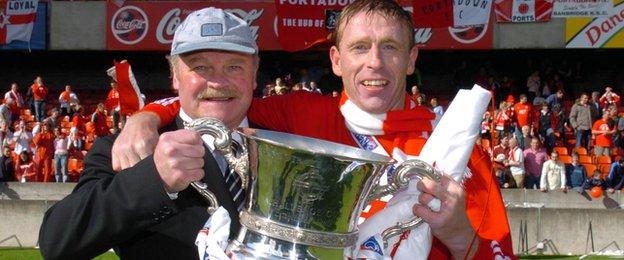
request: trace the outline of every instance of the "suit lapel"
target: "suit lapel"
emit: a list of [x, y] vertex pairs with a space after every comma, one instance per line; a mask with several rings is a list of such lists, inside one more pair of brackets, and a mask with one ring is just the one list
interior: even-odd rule
[[[202, 180], [207, 186], [207, 189], [214, 193], [220, 205], [228, 211], [232, 221], [230, 232], [230, 237], [237, 235], [240, 227], [239, 220], [239, 213], [234, 204], [228, 188], [226, 186], [224, 177], [218, 165], [209, 148], [204, 144], [205, 153], [203, 158], [204, 160], [204, 176]], [[178, 115], [176, 118], [176, 124], [179, 129], [184, 129], [183, 121]]]

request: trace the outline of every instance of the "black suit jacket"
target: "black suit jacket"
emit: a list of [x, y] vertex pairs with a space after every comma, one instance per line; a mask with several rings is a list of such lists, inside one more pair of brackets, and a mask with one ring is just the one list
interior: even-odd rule
[[[180, 192], [176, 200], [171, 200], [166, 194], [151, 155], [134, 166], [119, 173], [113, 172], [111, 161], [111, 148], [116, 136], [106, 136], [97, 140], [85, 159], [85, 167], [79, 182], [71, 194], [50, 208], [45, 214], [39, 236], [39, 243], [41, 252], [45, 259], [91, 259], [113, 247], [121, 259], [198, 259], [197, 250], [194, 242], [198, 232], [209, 217], [207, 210], [207, 202], [191, 186]], [[204, 160], [205, 175], [203, 181], [208, 185], [208, 189], [215, 193], [220, 204], [229, 212], [232, 219], [230, 238], [234, 238], [240, 228], [238, 215], [219, 168], [210, 151], [206, 149]], [[166, 128], [170, 131], [182, 127], [179, 118], [176, 123]]]

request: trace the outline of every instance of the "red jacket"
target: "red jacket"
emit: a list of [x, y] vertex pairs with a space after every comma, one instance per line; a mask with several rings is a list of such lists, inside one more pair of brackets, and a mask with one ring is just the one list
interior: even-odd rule
[[35, 83], [36, 84], [32, 84], [31, 87], [33, 95], [33, 99], [36, 101], [43, 101], [45, 100], [48, 93], [48, 88], [44, 85], [39, 85]]
[[[300, 91], [287, 95], [277, 96], [261, 99], [254, 99], [248, 114], [248, 119], [262, 127], [273, 130], [291, 133], [335, 142], [358, 147], [350, 132], [345, 126], [344, 119], [339, 110], [339, 99], [307, 92]], [[491, 171], [492, 167], [490, 158], [480, 149], [474, 149], [468, 165], [472, 172], [472, 177], [466, 179], [464, 183], [466, 190], [466, 213], [480, 240], [479, 247], [473, 259], [493, 259], [497, 256], [507, 256], [514, 258], [506, 211], [498, 185]], [[169, 98], [146, 105], [143, 110], [155, 112], [161, 117], [161, 124], [166, 125], [173, 121], [179, 110], [179, 104], [176, 99]], [[451, 257], [447, 248], [434, 237], [429, 259], [447, 259]], [[383, 146], [385, 140], [379, 139]]]

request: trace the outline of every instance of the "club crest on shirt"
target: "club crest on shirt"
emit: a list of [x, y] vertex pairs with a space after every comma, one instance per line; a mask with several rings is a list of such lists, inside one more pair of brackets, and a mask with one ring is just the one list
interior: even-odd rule
[[372, 251], [382, 256], [383, 256], [383, 252], [381, 247], [377, 240], [376, 240], [374, 236], [372, 237], [371, 237], [367, 240], [361, 245], [360, 250], [364, 251], [365, 250]]
[[374, 137], [367, 135], [360, 135], [362, 134], [353, 133], [354, 136], [360, 147], [366, 150], [371, 151], [377, 148], [378, 146], [379, 145], [375, 142]]

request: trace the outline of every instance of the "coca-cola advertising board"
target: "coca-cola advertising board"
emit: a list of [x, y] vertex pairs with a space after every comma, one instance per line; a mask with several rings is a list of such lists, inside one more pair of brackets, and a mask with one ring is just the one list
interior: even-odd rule
[[[278, 38], [278, 20], [275, 1], [266, 0], [262, 1], [230, 1], [125, 1], [121, 7], [111, 1], [107, 1], [107, 50], [169, 50], [175, 29], [188, 14], [195, 10], [211, 6], [221, 8], [231, 12], [239, 16], [249, 23], [254, 33], [260, 50], [284, 50], [293, 48], [283, 48]], [[422, 49], [492, 49], [492, 27], [487, 25], [458, 28], [422, 28], [416, 29], [416, 42]], [[412, 1], [399, 1], [408, 11], [412, 10]], [[306, 33], [307, 28], [301, 27], [301, 33]], [[325, 12], [323, 5], [318, 7]]]

